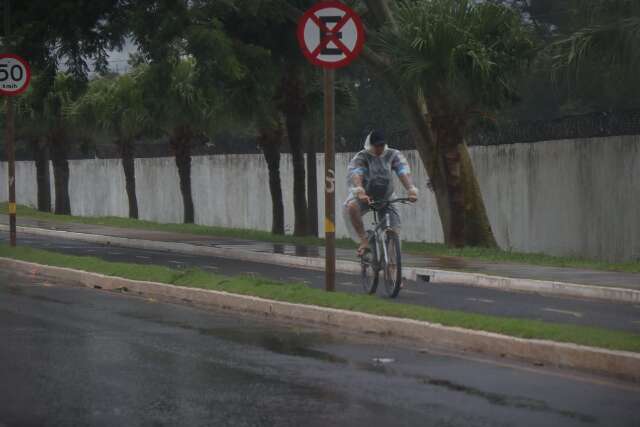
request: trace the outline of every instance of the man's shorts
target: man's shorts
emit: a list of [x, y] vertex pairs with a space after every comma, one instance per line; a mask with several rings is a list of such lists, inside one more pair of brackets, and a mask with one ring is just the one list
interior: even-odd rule
[[[357, 203], [362, 217], [370, 211], [369, 206], [357, 199], [352, 197], [347, 199], [343, 205], [343, 216], [346, 227], [352, 239], [359, 243], [360, 239], [353, 226], [348, 211], [348, 206], [353, 200]], [[400, 235], [401, 221], [399, 214], [393, 205], [388, 205], [382, 209], [378, 210], [378, 219], [380, 222], [384, 220], [386, 214], [388, 213], [391, 227]], [[363, 218], [364, 228], [367, 230], [372, 228], [373, 216], [369, 218]]]

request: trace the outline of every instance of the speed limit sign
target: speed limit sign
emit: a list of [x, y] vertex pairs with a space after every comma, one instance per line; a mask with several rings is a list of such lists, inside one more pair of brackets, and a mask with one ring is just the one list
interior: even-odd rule
[[25, 91], [29, 84], [31, 77], [30, 69], [27, 61], [19, 56], [12, 54], [0, 54], [0, 95], [9, 95], [7, 96], [17, 95]]

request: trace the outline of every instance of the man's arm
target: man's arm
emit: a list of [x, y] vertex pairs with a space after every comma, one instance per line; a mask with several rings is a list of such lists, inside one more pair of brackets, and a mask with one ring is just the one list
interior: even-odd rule
[[351, 190], [356, 197], [362, 202], [368, 204], [370, 203], [370, 199], [366, 194], [366, 192], [363, 186], [363, 176], [367, 169], [366, 163], [358, 154], [349, 162], [348, 172], [352, 186], [350, 190]]
[[408, 162], [405, 157], [399, 150], [392, 162], [392, 168], [396, 173], [400, 180], [402, 184], [405, 188], [408, 194], [409, 199], [414, 202], [418, 199], [418, 191], [417, 187], [413, 184], [411, 176], [411, 171]]

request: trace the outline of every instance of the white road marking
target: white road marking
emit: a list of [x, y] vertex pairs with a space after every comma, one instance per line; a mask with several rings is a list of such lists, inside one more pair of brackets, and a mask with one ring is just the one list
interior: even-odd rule
[[173, 264], [182, 265], [184, 264], [184, 262], [172, 260], [169, 260], [168, 262]]
[[109, 255], [113, 255], [118, 256], [124, 254], [121, 252], [108, 252]]
[[213, 270], [218, 270], [219, 268], [215, 266], [205, 266], [202, 268]]
[[403, 289], [402, 291], [401, 289], [401, 293], [409, 294], [413, 294], [426, 295], [427, 293], [425, 292], [415, 291], [407, 289]]
[[141, 259], [150, 259], [152, 258], [148, 256], [136, 255], [136, 258]]
[[556, 313], [569, 315], [573, 316], [577, 318], [581, 318], [583, 316], [581, 313], [577, 312], [569, 311], [550, 308], [543, 308], [542, 311], [552, 312]]
[[353, 287], [357, 287], [358, 285], [351, 282], [341, 282], [338, 284], [342, 286]]
[[309, 281], [304, 278], [292, 276], [291, 275], [288, 279], [293, 281], [305, 283], [310, 283]]
[[475, 302], [488, 303], [488, 304], [496, 302], [493, 300], [481, 298], [477, 298], [469, 297], [471, 298], [466, 298], [466, 300]]

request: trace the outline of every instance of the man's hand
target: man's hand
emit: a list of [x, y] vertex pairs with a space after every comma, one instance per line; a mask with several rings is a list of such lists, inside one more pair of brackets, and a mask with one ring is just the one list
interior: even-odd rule
[[363, 187], [355, 187], [354, 191], [357, 197], [360, 202], [365, 204], [368, 205], [372, 202], [371, 201], [369, 197]]
[[418, 199], [418, 191], [417, 187], [413, 186], [408, 190], [408, 197], [411, 202], [416, 202]]

